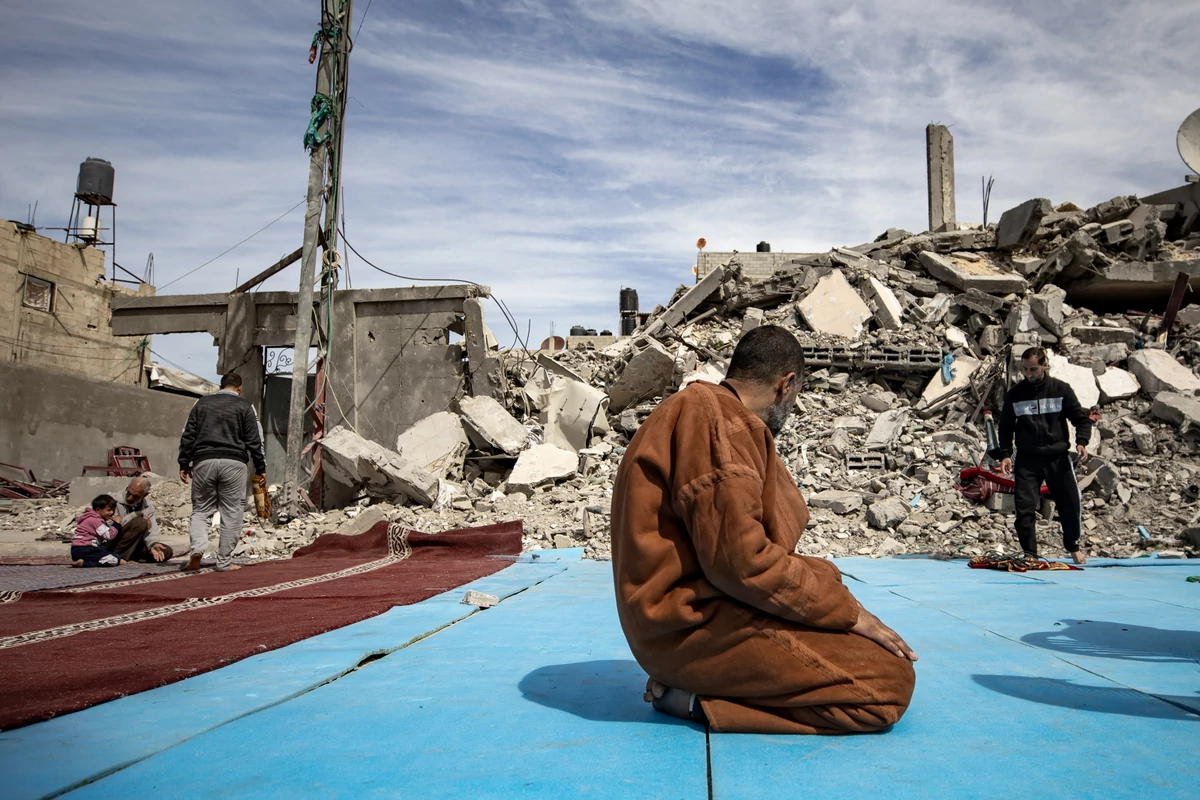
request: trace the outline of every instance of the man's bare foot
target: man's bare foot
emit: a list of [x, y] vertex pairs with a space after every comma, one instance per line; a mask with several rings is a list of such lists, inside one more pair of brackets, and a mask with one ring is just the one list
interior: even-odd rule
[[242, 566], [237, 564], [231, 564], [227, 569], [222, 571], [231, 571], [238, 570], [242, 569]]
[[187, 562], [181, 567], [181, 571], [198, 571], [201, 567], [201, 561], [204, 555], [200, 553], [192, 553]]
[[84, 561], [81, 559], [72, 561], [70, 566], [74, 568], [82, 568], [84, 565]]
[[669, 687], [649, 677], [643, 700], [651, 703], [659, 711], [684, 720], [691, 720], [690, 708], [691, 700], [691, 693]]
[[1083, 565], [1087, 563], [1087, 558], [1086, 554], [1081, 550], [1073, 552], [1070, 554], [1075, 564]]

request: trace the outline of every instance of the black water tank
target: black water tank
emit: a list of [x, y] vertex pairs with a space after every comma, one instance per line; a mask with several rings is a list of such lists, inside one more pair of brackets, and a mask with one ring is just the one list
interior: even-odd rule
[[638, 312], [638, 295], [636, 289], [626, 288], [620, 289], [620, 312]]
[[629, 336], [633, 334], [638, 325], [637, 317], [632, 316], [627, 317], [622, 317], [620, 328], [622, 336]]
[[612, 331], [610, 330], [605, 329], [600, 331], [599, 335], [602, 336], [612, 336]]
[[588, 328], [585, 335], [592, 337], [599, 335], [596, 329]]
[[765, 241], [760, 241], [757, 246], [757, 252], [763, 253], [767, 253], [771, 252], [771, 247], [769, 243]]
[[585, 327], [579, 325], [571, 326], [570, 332], [570, 336], [583, 336], [588, 335]]
[[115, 172], [111, 163], [106, 160], [88, 157], [80, 166], [78, 177], [76, 194], [87, 200], [99, 201], [100, 204], [111, 203], [113, 195]]

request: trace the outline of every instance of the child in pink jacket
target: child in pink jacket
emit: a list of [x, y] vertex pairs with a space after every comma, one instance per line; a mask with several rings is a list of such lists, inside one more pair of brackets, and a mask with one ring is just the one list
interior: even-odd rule
[[73, 567], [105, 567], [116, 566], [121, 563], [119, 558], [104, 547], [115, 538], [119, 529], [116, 523], [111, 521], [116, 511], [116, 500], [109, 495], [105, 494], [95, 498], [88, 509], [78, 518], [70, 552]]

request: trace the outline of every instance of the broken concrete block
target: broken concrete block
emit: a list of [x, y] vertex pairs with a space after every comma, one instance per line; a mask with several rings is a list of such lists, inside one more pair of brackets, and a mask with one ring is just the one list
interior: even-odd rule
[[870, 410], [877, 412], [884, 412], [890, 410], [896, 401], [896, 395], [891, 392], [883, 392], [878, 394], [867, 394], [859, 396], [859, 401]]
[[816, 332], [840, 336], [849, 339], [854, 339], [861, 335], [865, 324], [872, 316], [871, 311], [839, 270], [835, 270], [819, 280], [813, 290], [796, 305], [805, 322]]
[[1137, 332], [1128, 328], [1096, 325], [1098, 326], [1076, 326], [1070, 329], [1069, 335], [1077, 339], [1083, 344], [1103, 344], [1122, 343], [1132, 347], [1137, 341]]
[[1116, 246], [1127, 240], [1133, 234], [1135, 226], [1130, 220], [1118, 220], [1101, 226], [1097, 239], [1103, 239], [1105, 243], [1111, 246]]
[[1136, 196], [1119, 196], [1103, 202], [1089, 209], [1086, 213], [1089, 222], [1104, 224], [1127, 216], [1132, 211], [1141, 203]]
[[963, 262], [929, 251], [924, 251], [919, 254], [919, 259], [931, 275], [965, 292], [973, 288], [985, 293], [1002, 295], [1011, 292], [1021, 293], [1025, 291], [1027, 284], [1023, 277], [1012, 273], [1005, 273], [996, 269], [987, 261]]
[[528, 441], [528, 431], [492, 397], [486, 396], [463, 397], [458, 402], [460, 412], [468, 434], [481, 448], [489, 448], [510, 455], [516, 455], [526, 448]]
[[509, 491], [528, 491], [542, 485], [571, 478], [577, 473], [580, 458], [575, 452], [550, 444], [540, 444], [521, 453], [513, 470], [508, 479]]
[[397, 438], [396, 453], [402, 458], [413, 463], [432, 474], [444, 478], [454, 467], [461, 467], [463, 459], [470, 445], [460, 417], [455, 413], [447, 411], [431, 415], [416, 423]]
[[1099, 404], [1100, 393], [1095, 374], [1090, 368], [1078, 366], [1070, 363], [1067, 358], [1058, 355], [1052, 352], [1047, 352], [1047, 360], [1050, 375], [1064, 381], [1070, 385], [1081, 406], [1085, 409], [1089, 409]]
[[699, 381], [715, 384], [720, 384], [725, 378], [729, 365], [723, 361], [716, 362], [706, 362], [696, 369], [685, 374], [680, 384], [680, 389], [684, 388], [694, 382]]
[[1139, 452], [1143, 455], [1153, 455], [1156, 451], [1156, 440], [1153, 432], [1149, 427], [1142, 423], [1134, 423], [1131, 427], [1131, 431], [1135, 445]]
[[1045, 287], [1035, 295], [1029, 298], [1030, 308], [1036, 320], [1040, 323], [1049, 331], [1057, 336], [1063, 335], [1063, 304], [1066, 294], [1065, 290], [1052, 284]]
[[885, 284], [873, 275], [868, 275], [863, 288], [874, 308], [875, 317], [883, 328], [890, 330], [898, 330], [902, 328], [903, 309], [895, 295]]
[[871, 431], [864, 444], [867, 450], [886, 449], [902, 434], [909, 415], [909, 409], [896, 409], [883, 412], [876, 419]]
[[564, 534], [554, 534], [553, 539], [554, 549], [569, 549], [575, 547], [575, 542], [571, 537]]
[[997, 513], [1015, 514], [1015, 497], [1012, 493], [996, 492], [992, 492], [985, 502], [985, 506], [991, 511]]
[[674, 357], [656, 340], [642, 336], [633, 343], [634, 351], [619, 377], [609, 389], [610, 411], [618, 413], [634, 403], [662, 395], [671, 385], [674, 368]]
[[982, 292], [977, 289], [972, 289], [964, 293], [957, 295], [954, 299], [955, 303], [966, 308], [985, 314], [995, 316], [1003, 306], [1004, 302], [1002, 298]]
[[468, 590], [464, 595], [461, 604], [473, 605], [479, 608], [488, 608], [493, 607], [501, 601], [497, 596], [488, 594], [474, 590]]
[[984, 327], [979, 338], [979, 346], [986, 353], [995, 353], [1002, 349], [1008, 341], [1008, 335], [1004, 326], [998, 325], [990, 325]]
[[470, 298], [463, 301], [465, 340], [467, 352], [467, 370], [471, 394], [475, 396], [489, 396], [502, 399], [504, 386], [503, 365], [490, 346], [489, 339], [495, 340], [484, 320], [482, 301], [477, 298]]
[[1179, 427], [1193, 427], [1200, 424], [1200, 399], [1172, 392], [1164, 391], [1157, 394], [1150, 412], [1153, 417], [1169, 422]]
[[947, 342], [953, 348], [963, 348], [967, 347], [967, 335], [961, 330], [953, 326], [947, 326], [944, 332], [944, 336]]
[[1200, 379], [1187, 367], [1180, 363], [1167, 351], [1156, 349], [1144, 349], [1136, 352], [1128, 358], [1129, 370], [1137, 377], [1142, 389], [1153, 397], [1163, 391], [1193, 396], [1200, 388]]
[[1136, 377], [1128, 371], [1114, 367], [1106, 367], [1105, 372], [1096, 379], [1101, 395], [1101, 401], [1107, 403], [1135, 396], [1140, 390], [1140, 385]]
[[352, 518], [341, 524], [334, 532], [341, 535], [360, 535], [367, 532], [380, 522], [386, 522], [387, 518], [380, 508], [373, 506], [363, 510]]
[[1019, 333], [1028, 332], [1037, 332], [1041, 327], [1032, 310], [1032, 303], [1028, 300], [1023, 300], [1013, 307], [1006, 320], [1006, 327], [1009, 334], [1014, 336]]
[[875, 550], [874, 555], [881, 557], [891, 556], [905, 554], [907, 551], [907, 546], [888, 535], [878, 546]]
[[323, 467], [332, 478], [356, 490], [365, 490], [371, 495], [384, 498], [404, 496], [427, 506], [432, 506], [438, 498], [439, 482], [437, 478], [415, 464], [404, 459], [394, 452], [338, 425], [321, 439]]
[[1200, 324], [1200, 305], [1189, 305], [1178, 312], [1176, 319], [1178, 323], [1190, 326]]
[[808, 500], [808, 506], [815, 508], [828, 509], [839, 515], [849, 514], [863, 506], [863, 498], [859, 493], [829, 489], [812, 495]]
[[668, 326], [677, 326], [702, 303], [719, 290], [726, 279], [733, 276], [738, 270], [725, 264], [711, 272], [664, 310], [660, 317], [650, 322], [646, 328], [646, 335], [651, 336], [656, 335]]
[[918, 309], [920, 319], [928, 326], [935, 326], [946, 316], [953, 303], [953, 296], [943, 293], [937, 293], [933, 297], [923, 300], [921, 305]]
[[1001, 216], [997, 231], [997, 249], [1007, 250], [1019, 248], [1023, 249], [1029, 246], [1044, 217], [1054, 211], [1049, 199], [1037, 198], [1025, 202], [1020, 205], [1005, 212]]
[[949, 384], [943, 384], [940, 369], [929, 381], [918, 402], [918, 408], [926, 408], [947, 394], [969, 386], [971, 375], [980, 368], [982, 361], [966, 356], [959, 356], [954, 361], [953, 368], [955, 375]]
[[861, 417], [848, 416], [836, 417], [833, 423], [833, 428], [836, 430], [840, 429], [852, 434], [862, 434], [867, 432], [866, 424]]
[[1078, 484], [1081, 492], [1089, 488], [1106, 499], [1110, 497], [1120, 484], [1120, 476], [1116, 469], [1107, 460], [1094, 456], [1080, 465], [1079, 470]]
[[741, 333], [744, 334], [751, 330], [760, 326], [765, 322], [765, 313], [762, 309], [755, 307], [745, 308], [742, 325]]
[[866, 520], [870, 526], [880, 530], [886, 530], [893, 529], [907, 520], [910, 509], [909, 505], [898, 497], [891, 497], [876, 502], [868, 507], [866, 513]]
[[543, 426], [545, 442], [578, 452], [588, 446], [594, 422], [605, 414], [609, 398], [604, 392], [581, 381], [568, 379], [559, 375], [551, 377], [551, 386], [545, 406], [538, 416]]

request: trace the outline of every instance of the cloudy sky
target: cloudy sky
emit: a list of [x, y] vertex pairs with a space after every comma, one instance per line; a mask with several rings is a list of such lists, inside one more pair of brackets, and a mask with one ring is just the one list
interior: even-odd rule
[[[489, 285], [537, 340], [575, 325], [616, 329], [618, 290], [632, 285], [647, 310], [690, 279], [697, 237], [707, 237], [709, 250], [750, 250], [764, 238], [778, 251], [813, 251], [870, 240], [889, 227], [926, 228], [924, 125], [946, 123], [955, 135], [959, 221], [981, 219], [980, 177], [995, 176], [991, 216], [1036, 195], [1087, 205], [1121, 194], [1143, 194], [1179, 185], [1185, 171], [1174, 147], [1176, 127], [1200, 102], [1193, 77], [1200, 72], [1200, 16], [1186, 0], [1008, 0], [837, 0], [562, 0], [356, 0], [345, 155], [345, 218], [349, 242], [379, 266], [411, 276], [465, 278]], [[25, 221], [34, 201], [39, 226], [65, 225], [79, 162], [92, 155], [115, 165], [119, 262], [140, 274], [151, 252], [162, 293], [223, 292], [300, 245], [302, 207], [203, 269], [184, 275], [296, 206], [304, 198], [308, 160], [302, 144], [316, 74], [306, 57], [318, 20], [320, 0], [106, 0], [38, 0], [8, 7], [0, 41], [0, 217]], [[160, 357], [211, 377], [217, 354], [206, 334], [156, 337]], [[355, 288], [402, 285], [351, 257], [349, 278]], [[292, 267], [263, 288], [295, 289], [299, 267]], [[514, 336], [496, 311], [488, 319], [506, 346]]]

